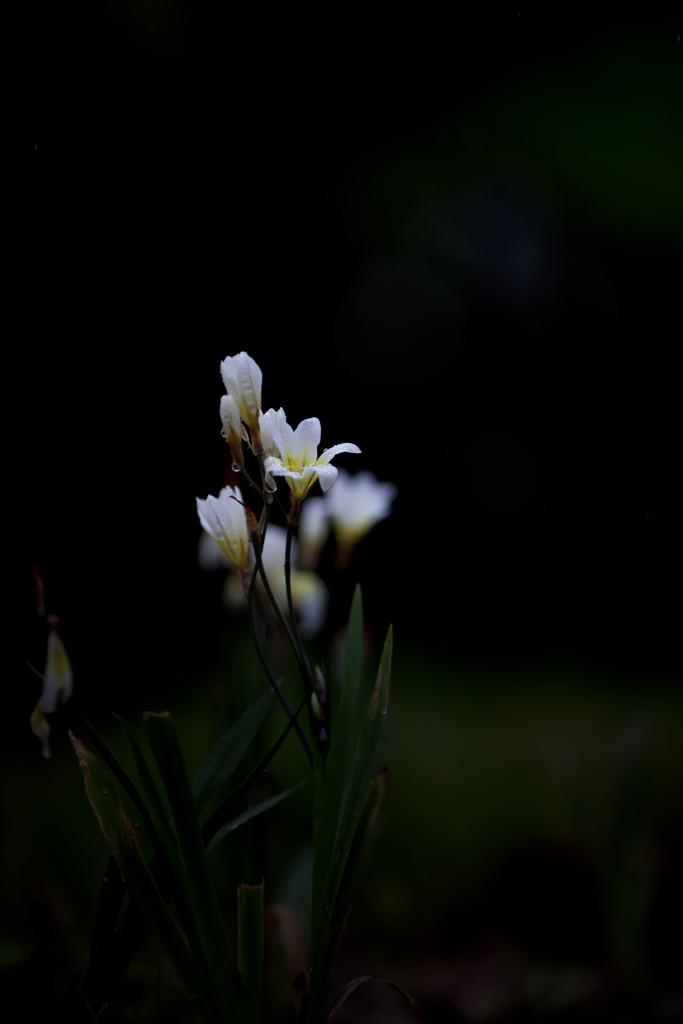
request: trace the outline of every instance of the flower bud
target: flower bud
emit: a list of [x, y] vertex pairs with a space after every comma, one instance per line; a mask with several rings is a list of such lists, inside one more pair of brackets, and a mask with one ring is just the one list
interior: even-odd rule
[[56, 710], [58, 698], [68, 701], [73, 691], [73, 674], [70, 662], [62, 641], [57, 630], [59, 619], [55, 616], [48, 616], [48, 622], [51, 627], [48, 639], [46, 663], [41, 701], [43, 710], [47, 714], [51, 714]]
[[239, 408], [235, 400], [229, 394], [221, 397], [220, 408], [220, 414], [223, 425], [222, 433], [228, 443], [232, 457], [234, 470], [239, 472], [244, 466], [244, 458], [242, 444], [242, 427]]

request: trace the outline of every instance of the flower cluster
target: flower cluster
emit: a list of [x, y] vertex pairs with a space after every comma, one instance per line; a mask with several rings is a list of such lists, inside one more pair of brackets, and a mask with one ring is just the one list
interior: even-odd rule
[[[245, 351], [223, 359], [220, 369], [226, 392], [219, 403], [223, 434], [230, 449], [234, 471], [245, 473], [244, 442], [260, 462], [262, 496], [268, 504], [276, 497], [278, 478], [284, 478], [288, 487], [291, 507], [287, 519], [290, 527], [296, 525], [301, 514], [300, 549], [302, 568], [314, 568], [331, 526], [337, 538], [340, 551], [347, 553], [379, 520], [387, 516], [397, 489], [391, 484], [380, 484], [371, 472], [360, 473], [354, 478], [330, 463], [340, 453], [361, 453], [357, 445], [344, 442], [318, 453], [321, 437], [321, 422], [315, 417], [304, 419], [295, 429], [289, 424], [283, 408], [262, 410], [262, 370]], [[224, 487], [217, 497], [197, 498], [198, 513], [204, 532], [200, 546], [200, 561], [206, 569], [222, 563], [236, 569], [242, 587], [233, 573], [226, 584], [226, 601], [234, 607], [250, 589], [255, 560], [249, 539], [260, 542], [253, 515], [244, 504], [239, 488]], [[304, 634], [313, 635], [323, 622], [327, 605], [327, 588], [317, 575], [296, 566], [296, 544], [292, 546], [291, 598]], [[273, 524], [266, 529], [262, 552], [264, 570], [278, 600], [286, 601], [284, 568], [286, 533]], [[320, 483], [324, 497], [307, 499], [316, 480]]]
[[321, 436], [321, 423], [316, 417], [303, 420], [295, 430], [288, 422], [283, 409], [262, 411], [261, 404], [262, 372], [254, 360], [245, 351], [227, 358], [221, 364], [221, 373], [227, 394], [221, 398], [220, 414], [223, 425], [223, 433], [230, 448], [234, 469], [244, 468], [243, 439], [247, 439], [251, 449], [257, 457], [266, 457], [262, 468], [265, 486], [270, 493], [276, 489], [275, 477], [285, 477], [289, 487], [291, 504], [296, 516], [303, 500], [307, 497], [315, 481], [319, 479], [323, 492], [332, 487], [337, 475], [337, 468], [330, 465], [331, 460], [340, 453], [361, 453], [357, 445], [350, 443], [343, 443], [324, 450], [319, 458], [318, 452]]

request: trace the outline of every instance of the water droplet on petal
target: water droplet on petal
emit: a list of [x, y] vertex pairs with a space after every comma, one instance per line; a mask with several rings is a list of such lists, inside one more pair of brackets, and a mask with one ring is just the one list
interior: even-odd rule
[[387, 713], [387, 707], [384, 707], [382, 710], [382, 714], [386, 715]]
[[209, 754], [206, 759], [207, 761], [207, 762], [211, 760], [211, 758]]
[[233, 471], [235, 472], [239, 472], [241, 471], [241, 467], [240, 466], [237, 462], [233, 461], [232, 466]]

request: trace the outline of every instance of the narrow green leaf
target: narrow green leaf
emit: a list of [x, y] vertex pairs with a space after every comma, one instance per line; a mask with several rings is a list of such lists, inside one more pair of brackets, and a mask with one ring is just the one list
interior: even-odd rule
[[274, 757], [284, 742], [296, 719], [306, 702], [304, 697], [293, 717], [268, 752], [242, 783], [231, 792], [202, 826], [202, 834], [204, 845], [208, 847], [216, 832], [226, 824], [237, 805]]
[[241, 1024], [260, 1024], [261, 990], [264, 954], [264, 885], [250, 886], [242, 882], [238, 888], [238, 949], [241, 992], [240, 996]]
[[190, 901], [211, 975], [218, 992], [224, 1016], [236, 1008], [235, 966], [230, 953], [206, 858], [204, 844], [190, 785], [172, 718], [168, 713], [157, 714], [145, 713], [143, 717], [149, 741], [158, 765], [170, 807]]
[[191, 904], [191, 895], [189, 891], [175, 836], [172, 832], [165, 807], [138, 742], [124, 719], [112, 712], [124, 731], [136, 765], [141, 785], [147, 801], [147, 807], [154, 826], [151, 837], [161, 873], [164, 879], [164, 888], [173, 900], [181, 924], [190, 947], [209, 985], [211, 974], [197, 927]]
[[229, 822], [218, 830], [213, 836], [206, 848], [207, 853], [211, 850], [228, 834], [249, 820], [274, 806], [296, 790], [307, 784], [307, 779], [302, 781], [284, 792], [260, 802], [247, 810]]
[[[122, 717], [113, 712], [112, 713], [122, 727], [130, 748], [136, 767], [149, 812], [163, 847], [163, 855], [168, 858], [169, 864], [178, 878], [182, 877], [182, 870], [175, 838], [169, 825], [168, 815], [141, 749], [135, 737], [127, 723]], [[160, 854], [155, 845], [155, 851], [159, 858]]]
[[89, 801], [109, 849], [131, 895], [148, 925], [160, 941], [190, 993], [199, 993], [207, 1020], [218, 1020], [209, 996], [205, 990], [196, 964], [151, 875], [140, 854], [137, 833], [129, 819], [115, 787], [90, 751], [70, 731], [69, 735], [80, 764]]
[[345, 780], [349, 769], [349, 756], [357, 719], [363, 655], [363, 614], [361, 588], [357, 585], [353, 598], [347, 632], [342, 685], [338, 709], [331, 708], [332, 734], [330, 738], [330, 748], [325, 769], [325, 806], [333, 818], [336, 810], [337, 819], [333, 822], [335, 833], [341, 812]]
[[[131, 900], [124, 910], [115, 933], [113, 942], [110, 969], [97, 976], [88, 973], [79, 987], [90, 1003], [100, 1006], [109, 1000], [118, 987], [118, 983], [149, 934], [149, 928], [135, 903]], [[213, 841], [218, 829], [225, 827], [225, 834], [284, 798], [297, 787], [260, 804], [229, 822], [230, 814], [274, 757], [282, 745], [292, 726], [291, 720], [264, 758], [243, 782], [233, 792], [229, 794], [202, 828], [202, 838], [207, 847], [215, 845]], [[150, 861], [149, 868], [165, 901], [172, 897], [170, 886], [161, 872], [158, 857]], [[305, 703], [305, 697], [294, 715], [299, 714]], [[193, 949], [199, 949], [200, 944], [198, 940]]]
[[356, 586], [352, 603], [347, 632], [342, 686], [338, 709], [331, 708], [331, 725], [330, 748], [324, 773], [320, 770], [314, 780], [314, 850], [312, 908], [313, 921], [317, 921], [323, 912], [321, 903], [332, 850], [342, 811], [346, 781], [353, 764], [349, 759], [351, 745], [356, 723], [362, 669], [363, 647], [363, 614], [361, 588]]
[[115, 962], [112, 953], [114, 931], [126, 890], [126, 886], [112, 854], [110, 852], [100, 892], [91, 942], [89, 963], [85, 973], [78, 986], [78, 990], [86, 999], [88, 990], [96, 990], [110, 974]]
[[198, 771], [192, 784], [192, 793], [198, 814], [204, 808], [212, 795], [224, 785], [229, 776], [242, 760], [271, 707], [275, 696], [272, 692], [268, 691], [261, 696], [227, 731], [216, 744]]
[[359, 988], [361, 984], [369, 980], [376, 980], [390, 987], [400, 995], [408, 1004], [411, 1009], [421, 1014], [426, 1021], [431, 1021], [424, 1009], [416, 999], [393, 981], [376, 975], [356, 977], [343, 988], [336, 998], [324, 1023], [330, 1024], [343, 1004], [353, 992]]
[[369, 783], [377, 757], [383, 733], [388, 702], [393, 641], [393, 632], [390, 626], [383, 650], [377, 679], [359, 738], [355, 760], [355, 768], [327, 867], [327, 872], [314, 923], [312, 947], [312, 965], [311, 994], [316, 1013], [321, 1002], [324, 983], [324, 966], [331, 924], [342, 878], [346, 867], [350, 850], [362, 811]]
[[334, 909], [327, 945], [325, 974], [331, 968], [340, 938], [347, 925], [351, 904], [359, 885], [364, 864], [376, 830], [377, 821], [386, 790], [389, 769], [385, 766], [371, 778], [352, 842], [344, 872], [342, 876]]

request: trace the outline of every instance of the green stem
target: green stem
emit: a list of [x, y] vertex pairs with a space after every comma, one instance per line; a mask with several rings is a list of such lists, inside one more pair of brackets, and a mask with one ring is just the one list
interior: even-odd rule
[[250, 476], [247, 472], [245, 468], [242, 468], [240, 472], [246, 480], [251, 487], [258, 493], [264, 502], [264, 503], [268, 504], [264, 494], [262, 488], [257, 485]]
[[258, 570], [260, 574], [270, 602], [278, 620], [285, 632], [295, 655], [308, 697], [309, 697], [313, 690], [311, 675], [307, 662], [302, 657], [299, 649], [292, 633], [274, 595], [264, 570], [260, 549], [254, 545], [254, 551], [257, 563]]
[[296, 616], [294, 610], [291, 589], [291, 550], [293, 534], [293, 528], [291, 524], [288, 524], [287, 528], [284, 571], [285, 575], [287, 602], [294, 635], [301, 658], [306, 660], [309, 675], [311, 675], [310, 668], [307, 661], [300, 635]]
[[256, 626], [253, 602], [253, 594], [249, 593], [248, 601], [249, 620], [253, 638], [257, 653], [270, 683], [288, 716], [293, 722], [295, 730], [301, 742], [311, 767], [313, 766], [313, 756], [307, 740], [286, 699], [283, 694], [279, 685], [270, 669], [259, 641]]

